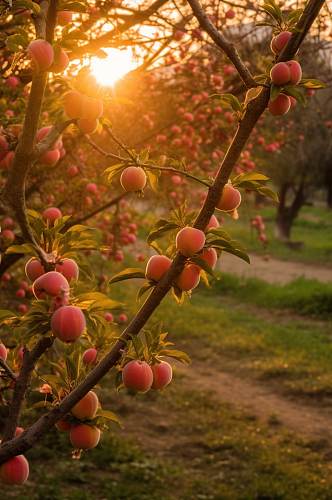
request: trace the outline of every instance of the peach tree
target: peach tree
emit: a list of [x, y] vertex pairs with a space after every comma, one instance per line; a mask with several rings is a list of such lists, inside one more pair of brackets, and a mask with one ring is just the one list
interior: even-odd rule
[[[3, 343], [0, 347], [1, 394], [5, 417], [0, 454], [0, 477], [7, 484], [22, 484], [28, 478], [29, 466], [24, 455], [54, 424], [60, 432], [68, 432], [70, 442], [77, 452], [96, 447], [106, 420], [118, 421], [112, 410], [102, 408], [94, 387], [108, 372], [113, 375], [115, 388], [141, 392], [164, 389], [172, 380], [171, 358], [188, 363], [188, 356], [174, 347], [161, 327], [148, 323], [158, 305], [170, 291], [179, 303], [196, 288], [201, 280], [208, 281], [222, 252], [229, 252], [248, 261], [245, 251], [219, 224], [215, 210], [234, 217], [248, 189], [273, 198], [265, 174], [235, 168], [266, 107], [273, 116], [287, 114], [293, 98], [299, 99], [299, 88], [320, 84], [302, 78], [301, 64], [295, 57], [309, 29], [319, 30], [324, 0], [308, 0], [300, 10], [287, 5], [283, 11], [274, 0], [264, 1], [257, 15], [249, 4], [230, 9], [221, 4], [215, 12], [213, 3], [190, 0], [183, 2], [183, 17], [178, 20], [174, 5], [166, 0], [145, 1], [137, 8], [124, 1], [95, 3], [21, 0], [4, 6], [2, 15], [8, 34], [2, 56], [7, 88], [17, 90], [13, 106], [21, 115], [17, 121], [11, 108], [5, 115], [1, 133], [2, 190], [1, 195], [3, 260], [17, 254], [26, 256], [25, 275], [17, 292], [17, 297], [28, 297], [29, 307], [21, 308], [19, 315], [6, 308], [0, 311]], [[243, 99], [236, 91], [223, 93], [221, 75], [215, 73], [213, 80], [220, 88], [217, 97], [221, 105], [229, 107], [229, 121], [234, 124], [234, 133], [224, 154], [213, 155], [221, 164], [203, 178], [199, 170], [189, 171], [184, 161], [170, 159], [167, 153], [157, 157], [147, 148], [137, 150], [127, 146], [115, 133], [104, 111], [105, 105], [99, 89], [82, 64], [83, 58], [95, 54], [104, 55], [102, 48], [130, 43], [137, 51], [141, 45], [142, 72], [155, 63], [163, 50], [169, 51], [162, 61], [166, 71], [175, 43], [181, 54], [181, 44], [187, 36], [212, 42], [227, 58], [227, 63], [245, 91]], [[158, 219], [146, 238], [154, 251], [145, 268], [124, 268], [99, 288], [93, 280], [91, 252], [106, 251], [113, 241], [103, 239], [104, 224], [97, 228], [83, 223], [115, 203], [113, 199], [94, 209], [93, 205], [99, 189], [95, 183], [87, 182], [85, 188], [91, 200], [76, 215], [73, 203], [71, 213], [63, 213], [60, 206], [52, 206], [39, 210], [27, 205], [28, 192], [45, 172], [71, 153], [77, 132], [81, 143], [85, 141], [112, 163], [102, 171], [110, 190], [114, 185], [121, 186], [122, 196], [142, 196], [151, 186], [150, 201], [156, 196], [161, 175], [168, 173], [199, 186], [202, 192], [200, 208], [188, 195], [186, 203], [179, 204], [169, 217]], [[270, 57], [262, 74], [255, 76], [250, 64], [244, 61], [231, 39], [236, 29], [236, 17], [246, 19], [246, 13], [251, 24], [264, 24], [272, 28]], [[113, 298], [112, 284], [133, 278], [143, 280], [137, 296], [145, 299], [130, 321], [121, 310], [123, 305]], [[41, 416], [24, 430], [19, 425], [24, 406], [42, 409]], [[146, 26], [158, 28], [159, 34], [142, 43]], [[102, 147], [89, 137], [102, 129], [104, 136]], [[195, 114], [184, 108], [181, 112], [187, 122], [195, 122]], [[54, 123], [40, 127], [41, 117], [54, 118]], [[32, 399], [36, 387], [43, 398], [36, 402]], [[108, 23], [107, 32], [103, 31], [103, 20]], [[49, 191], [47, 205], [54, 200]]]

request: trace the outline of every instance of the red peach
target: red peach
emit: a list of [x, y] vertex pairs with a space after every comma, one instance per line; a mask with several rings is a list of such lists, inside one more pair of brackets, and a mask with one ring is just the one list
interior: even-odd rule
[[99, 403], [98, 397], [94, 391], [90, 391], [72, 408], [71, 412], [75, 417], [82, 420], [87, 419], [91, 419], [95, 418], [98, 409]]
[[214, 269], [216, 265], [218, 258], [218, 256], [216, 250], [213, 248], [205, 248], [202, 253], [199, 257], [205, 261], [210, 267], [212, 269]]
[[153, 373], [151, 367], [144, 361], [132, 360], [123, 367], [122, 374], [122, 380], [125, 387], [132, 390], [145, 393], [151, 388], [153, 381]]
[[197, 287], [199, 283], [200, 279], [200, 270], [198, 266], [193, 264], [188, 264], [183, 270], [177, 279], [176, 284], [180, 290], [185, 291], [189, 291]]
[[215, 215], [212, 215], [208, 224], [206, 227], [206, 231], [210, 229], [218, 228], [219, 227], [219, 223], [218, 220]]
[[50, 69], [53, 73], [62, 73], [67, 67], [69, 63], [69, 58], [66, 52], [61, 48], [59, 48], [59, 49], [55, 51], [54, 57], [54, 61]]
[[270, 77], [273, 84], [278, 85], [284, 85], [290, 82], [291, 76], [290, 68], [289, 68], [288, 64], [284, 62], [280, 62], [280, 63], [275, 64], [272, 68], [270, 72]]
[[66, 92], [63, 97], [63, 101], [64, 109], [65, 113], [69, 119], [76, 119], [81, 117], [83, 105], [84, 97], [80, 92], [73, 90]]
[[1, 343], [0, 346], [0, 358], [5, 361], [6, 361], [8, 352], [7, 353], [7, 349], [4, 344]]
[[234, 10], [233, 9], [229, 9], [225, 14], [225, 17], [228, 19], [233, 19], [235, 16], [236, 15]]
[[7, 228], [12, 229], [15, 225], [15, 224], [14, 220], [10, 217], [5, 217], [2, 222], [2, 226], [3, 228]]
[[97, 446], [99, 442], [100, 438], [100, 431], [97, 427], [93, 427], [89, 425], [85, 424], [80, 424], [71, 427], [70, 432], [70, 440], [73, 447], [79, 449], [91, 449]]
[[33, 63], [38, 71], [46, 71], [52, 65], [54, 57], [54, 52], [52, 46], [46, 41], [42, 39], [38, 39], [31, 42], [30, 43], [27, 49], [27, 51], [32, 60]]
[[188, 257], [193, 255], [198, 252], [204, 247], [205, 241], [205, 236], [204, 232], [198, 229], [190, 227], [185, 227], [178, 232], [176, 236], [176, 249], [184, 255]]
[[118, 318], [118, 322], [121, 323], [126, 323], [128, 320], [128, 318], [126, 314], [123, 313], [119, 315]]
[[52, 150], [46, 151], [40, 158], [40, 162], [43, 164], [51, 166], [53, 166], [59, 161], [60, 157], [60, 152], [58, 149], [54, 149]]
[[161, 255], [155, 255], [151, 257], [147, 263], [145, 275], [147, 279], [155, 281], [159, 281], [169, 269], [171, 265], [172, 261], [167, 256]]
[[91, 97], [84, 97], [82, 112], [81, 118], [92, 121], [92, 120], [96, 120], [102, 116], [103, 112], [103, 104], [102, 100]]
[[75, 306], [63, 306], [56, 310], [53, 314], [51, 320], [51, 325], [52, 333], [63, 342], [73, 342], [79, 338], [83, 333], [86, 327], [86, 322], [85, 317], [81, 309]]
[[29, 475], [29, 464], [26, 458], [22, 455], [18, 455], [14, 457], [3, 463], [0, 467], [0, 477], [3, 483], [13, 485], [20, 485], [24, 483], [27, 479]]
[[51, 271], [41, 275], [35, 280], [33, 284], [33, 292], [36, 298], [44, 298], [45, 294], [53, 297], [67, 295], [69, 292], [69, 284], [67, 280], [61, 273], [55, 271]]
[[45, 272], [44, 268], [40, 262], [40, 261], [35, 258], [31, 258], [26, 264], [25, 269], [26, 276], [32, 281], [34, 281], [39, 277], [45, 273]]
[[8, 229], [4, 229], [1, 233], [1, 235], [6, 244], [12, 243], [15, 239], [15, 234], [12, 230]]
[[73, 278], [73, 280], [77, 280], [79, 276], [79, 270], [78, 266], [74, 260], [69, 258], [64, 258], [58, 263], [57, 263], [55, 268], [57, 272], [61, 273], [68, 281], [69, 283]]
[[17, 437], [24, 432], [24, 428], [22, 427], [18, 427], [20, 426], [16, 427], [15, 433], [15, 437]]
[[164, 361], [160, 361], [162, 362], [152, 365], [151, 367], [153, 374], [153, 380], [152, 389], [153, 389], [157, 390], [162, 389], [168, 385], [171, 382], [172, 378], [172, 366], [168, 363]]
[[81, 118], [77, 121], [77, 125], [82, 133], [85, 134], [92, 134], [97, 131], [98, 126], [98, 122], [99, 123], [97, 119], [91, 119]]
[[114, 320], [113, 314], [109, 312], [107, 312], [104, 315], [104, 319], [105, 317], [106, 321], [111, 322], [115, 321]]
[[224, 187], [221, 197], [218, 203], [217, 208], [224, 211], [230, 212], [238, 208], [241, 202], [241, 194], [239, 190], [235, 188], [230, 184], [226, 184]]
[[271, 50], [276, 54], [280, 53], [284, 48], [287, 44], [292, 35], [292, 33], [288, 31], [283, 31], [279, 33], [279, 34], [272, 38], [271, 43]]
[[146, 175], [143, 169], [140, 167], [131, 166], [124, 169], [121, 175], [120, 182], [124, 190], [128, 192], [134, 192], [143, 190], [146, 184]]
[[97, 356], [98, 352], [97, 349], [93, 348], [88, 348], [83, 354], [82, 359], [83, 363], [87, 365], [94, 364], [96, 363]]
[[295, 60], [291, 60], [286, 63], [290, 71], [290, 83], [294, 85], [296, 85], [301, 81], [302, 77], [302, 69], [300, 64], [296, 61]]
[[67, 172], [70, 177], [72, 177], [76, 176], [79, 172], [79, 170], [77, 166], [73, 165], [69, 167], [68, 166]]
[[289, 110], [291, 105], [291, 102], [288, 96], [284, 94], [279, 94], [275, 99], [269, 102], [268, 107], [268, 108], [272, 115], [273, 115], [277, 116], [286, 114]]
[[43, 215], [43, 218], [47, 220], [50, 224], [54, 224], [54, 222], [58, 219], [62, 217], [62, 213], [58, 208], [54, 207], [50, 207], [46, 209], [45, 209], [42, 215]]
[[20, 83], [20, 79], [15, 76], [11, 76], [7, 78], [5, 84], [10, 88], [16, 88]]

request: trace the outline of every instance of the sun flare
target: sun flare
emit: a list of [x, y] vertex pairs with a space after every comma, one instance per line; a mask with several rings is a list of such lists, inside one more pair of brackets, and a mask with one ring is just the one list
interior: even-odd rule
[[134, 58], [131, 50], [129, 49], [122, 50], [116, 49], [106, 49], [103, 50], [108, 54], [106, 58], [93, 57], [91, 60], [91, 71], [98, 83], [104, 86], [113, 86], [116, 82], [122, 78], [128, 73], [133, 70], [138, 66], [138, 62]]

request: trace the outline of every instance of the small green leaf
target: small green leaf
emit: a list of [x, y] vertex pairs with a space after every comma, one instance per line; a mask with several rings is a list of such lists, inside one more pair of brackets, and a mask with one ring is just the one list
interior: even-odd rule
[[278, 194], [269, 188], [265, 186], [261, 187], [260, 186], [257, 190], [258, 193], [266, 197], [271, 199], [275, 202], [278, 203], [279, 201]]
[[24, 243], [26, 244], [16, 245], [12, 245], [6, 249], [6, 254], [31, 254], [35, 255], [36, 254], [35, 247], [32, 245], [28, 243]]
[[232, 94], [228, 93], [224, 94], [216, 94], [211, 97], [215, 97], [214, 96], [218, 97], [219, 101], [228, 105], [233, 109], [233, 111], [242, 113], [243, 109], [242, 105], [238, 99], [237, 98], [237, 97]]
[[122, 427], [121, 421], [120, 420], [116, 414], [111, 411], [107, 410], [103, 410], [102, 409], [98, 410], [97, 416], [100, 417], [110, 420], [116, 423], [121, 427]]
[[136, 268], [127, 268], [111, 278], [108, 283], [111, 284], [122, 281], [132, 279], [145, 279], [145, 272], [140, 269]]
[[282, 91], [282, 87], [271, 84], [270, 91], [270, 100], [272, 101], [276, 99], [281, 92]]
[[322, 89], [327, 87], [327, 84], [317, 79], [302, 79], [299, 84], [301, 86], [310, 89]]
[[164, 349], [158, 352], [160, 356], [165, 356], [173, 358], [185, 364], [190, 364], [191, 360], [189, 356], [184, 352], [179, 350], [168, 349]]

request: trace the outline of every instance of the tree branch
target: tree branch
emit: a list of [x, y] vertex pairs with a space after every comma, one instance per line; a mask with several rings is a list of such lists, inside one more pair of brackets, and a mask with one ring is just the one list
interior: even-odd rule
[[220, 49], [225, 53], [233, 64], [247, 88], [257, 87], [258, 83], [254, 79], [249, 70], [242, 60], [235, 46], [226, 39], [222, 33], [218, 31], [218, 30], [210, 20], [207, 14], [205, 13], [198, 0], [187, 0], [191, 7], [194, 14], [201, 26], [209, 35]]

